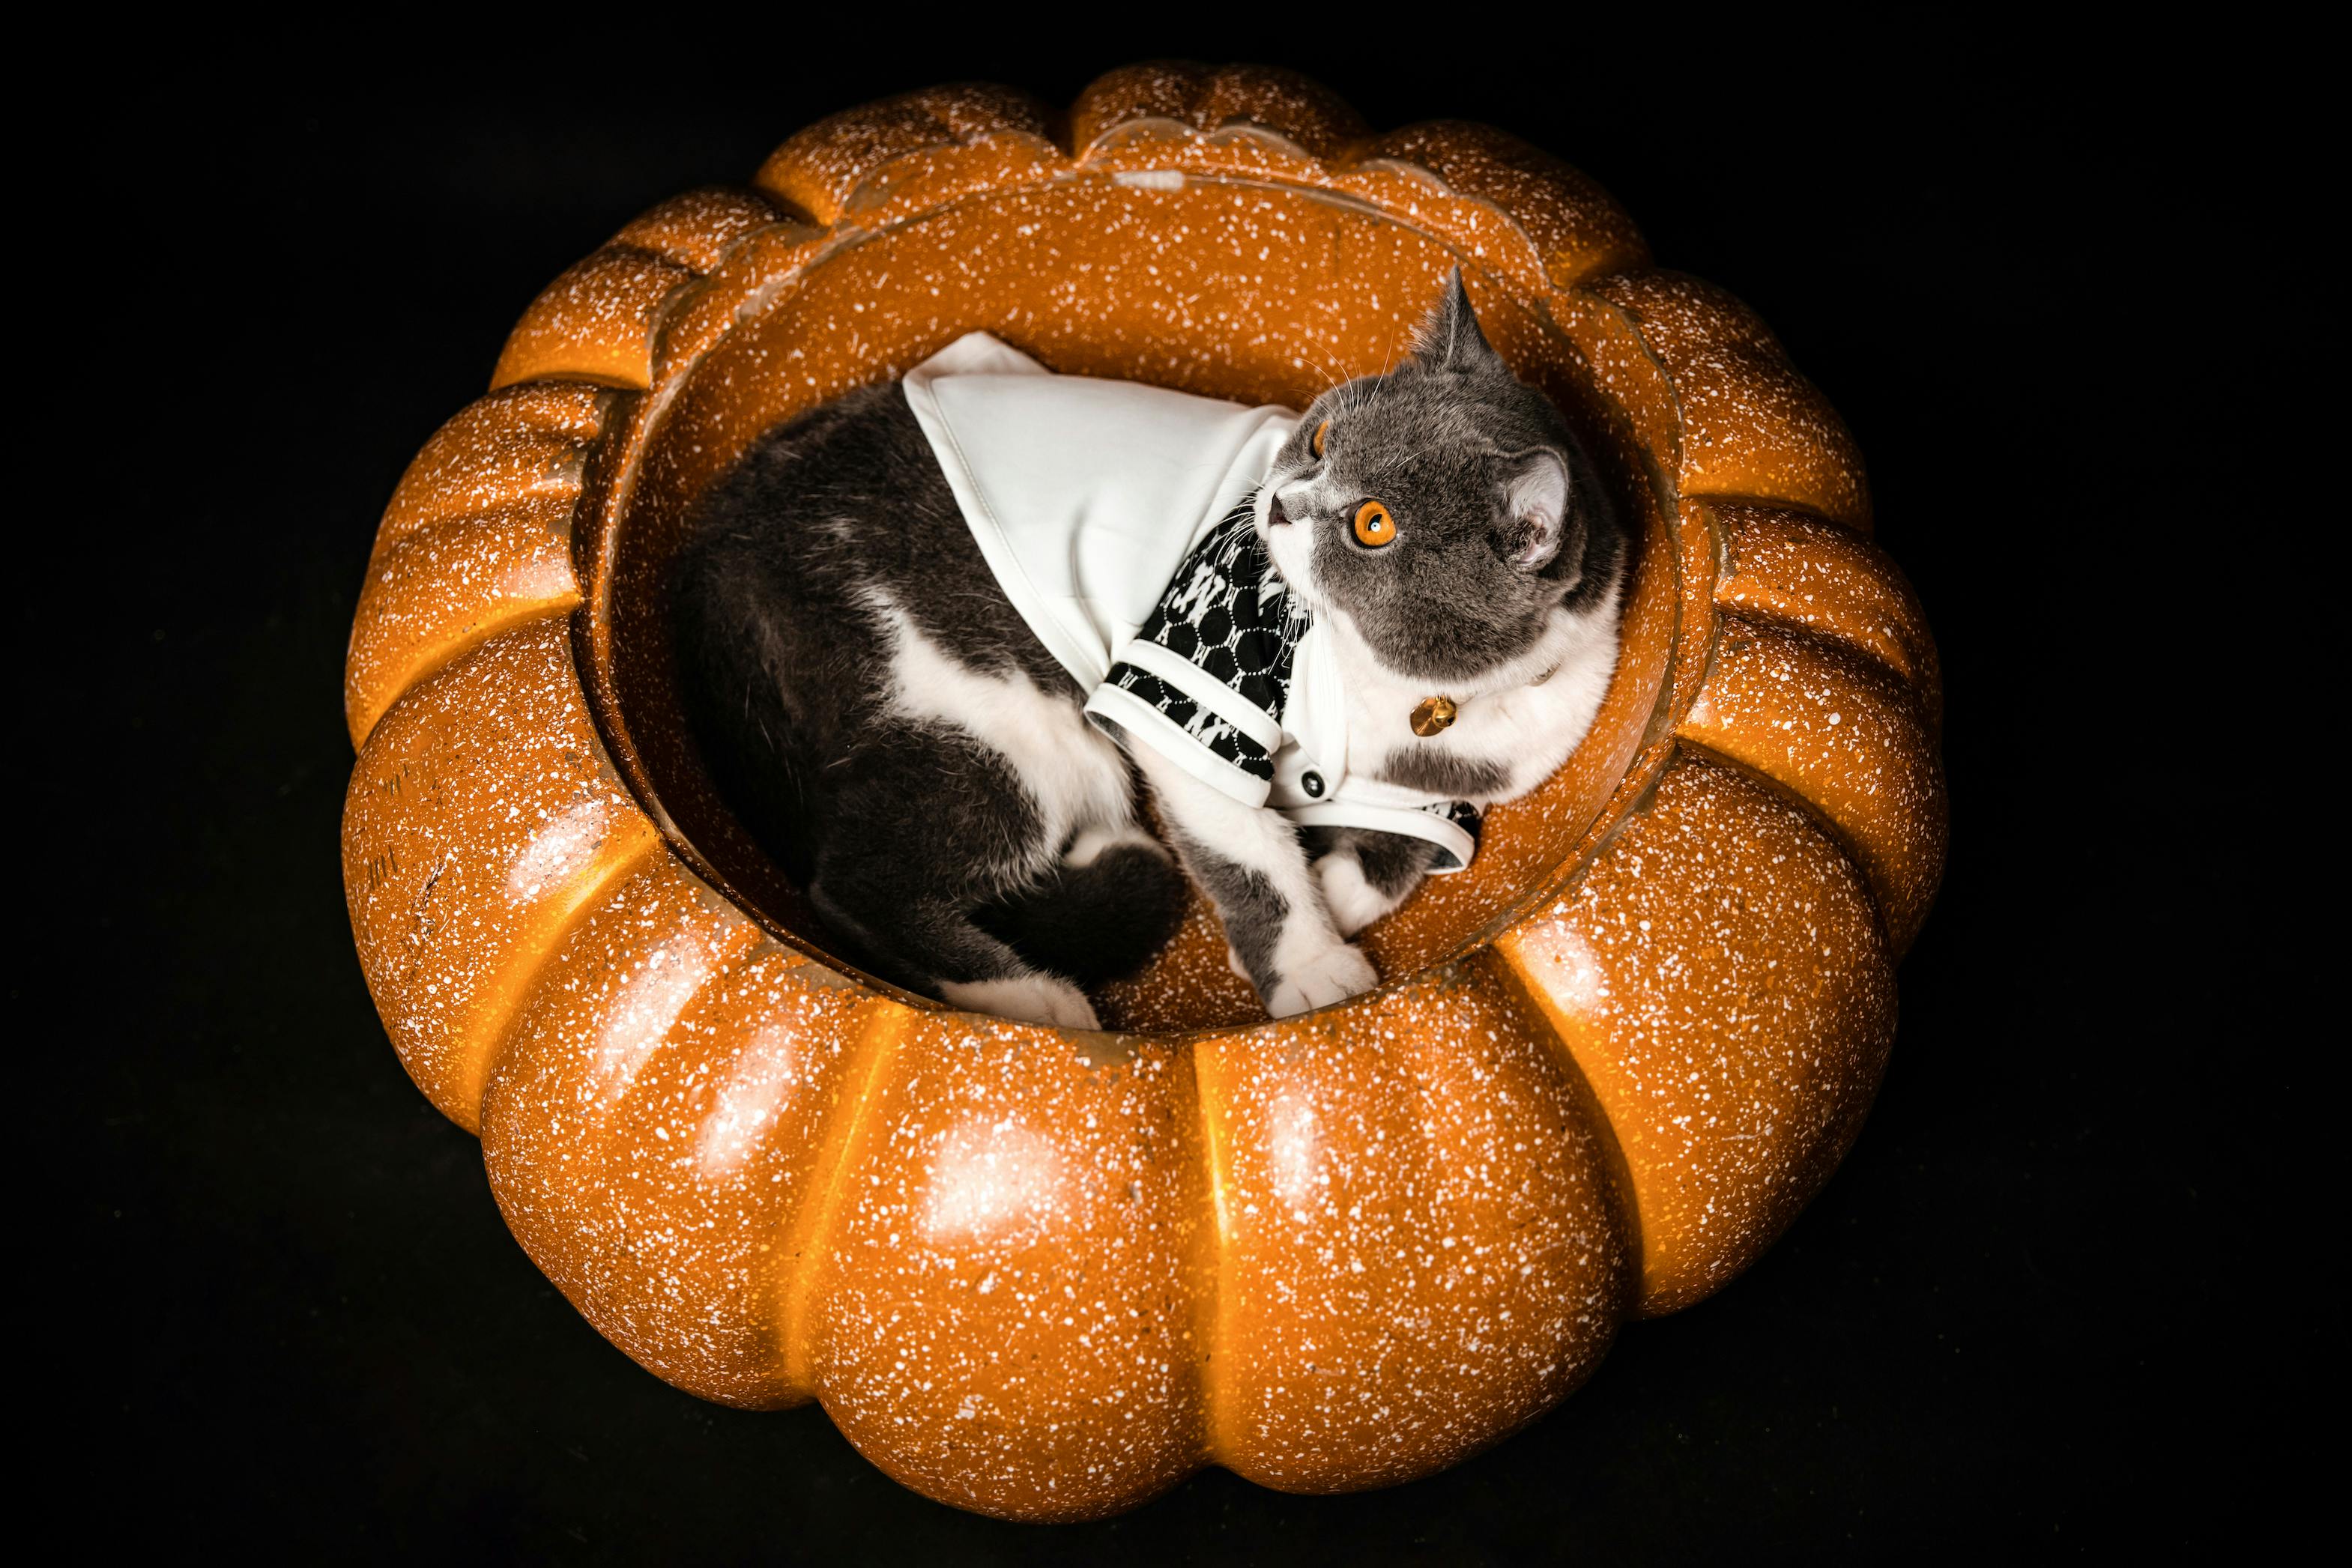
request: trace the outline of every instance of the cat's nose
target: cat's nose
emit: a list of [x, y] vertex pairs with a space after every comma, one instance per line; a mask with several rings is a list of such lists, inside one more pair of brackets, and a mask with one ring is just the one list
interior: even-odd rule
[[1278, 497], [1270, 497], [1267, 517], [1269, 527], [1276, 527], [1287, 524], [1290, 520]]

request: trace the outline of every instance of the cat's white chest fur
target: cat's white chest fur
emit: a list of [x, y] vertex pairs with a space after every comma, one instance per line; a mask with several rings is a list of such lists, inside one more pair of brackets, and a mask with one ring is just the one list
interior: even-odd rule
[[[1340, 641], [1349, 667], [1345, 688], [1349, 716], [1347, 767], [1350, 775], [1378, 778], [1397, 755], [1454, 758], [1500, 781], [1490, 788], [1468, 789], [1462, 797], [1482, 806], [1518, 798], [1542, 783], [1564, 762], [1591, 727], [1614, 668], [1617, 648], [1614, 621], [1561, 615], [1524, 664], [1531, 683], [1460, 695], [1389, 675], [1351, 632]], [[1423, 698], [1447, 695], [1457, 703], [1457, 719], [1435, 737], [1417, 736], [1410, 716]]]

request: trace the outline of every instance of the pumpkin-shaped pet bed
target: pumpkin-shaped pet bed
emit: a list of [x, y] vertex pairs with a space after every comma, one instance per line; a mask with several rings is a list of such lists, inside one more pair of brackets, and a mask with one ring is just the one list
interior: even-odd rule
[[[542, 293], [507, 341], [489, 392], [430, 439], [383, 518], [350, 645], [347, 717], [359, 752], [343, 820], [348, 902], [367, 979], [406, 1069], [445, 1114], [480, 1134], [496, 1197], [527, 1251], [600, 1332], [664, 1379], [734, 1406], [822, 1405], [863, 1454], [929, 1496], [1002, 1516], [1062, 1520], [1124, 1510], [1210, 1462], [1286, 1490], [1358, 1489], [1432, 1473], [1528, 1422], [1590, 1374], [1621, 1322], [1696, 1302], [1753, 1260], [1830, 1175], [1866, 1113], [1895, 1026], [1894, 970], [1937, 884], [1945, 837], [1935, 653], [1913, 596], [1873, 544], [1862, 467], [1842, 423], [1747, 309], [1709, 286], [1654, 270], [1628, 218], [1574, 170], [1487, 127], [1447, 122], [1376, 135], [1326, 90], [1282, 72], [1146, 66], [1102, 78], [1064, 115], [1000, 89], [935, 89], [839, 115], [790, 139], [745, 189], [696, 192], [654, 208]], [[1274, 1024], [1234, 975], [1205, 905], [1150, 970], [1097, 999], [1109, 1033], [1072, 1033], [954, 1011], [887, 988], [825, 954], [822, 929], [716, 801], [677, 717], [659, 595], [697, 497], [766, 428], [984, 328], [1057, 369], [1301, 407], [1333, 378], [1383, 368], [1457, 264], [1495, 345], [1580, 427], [1638, 535], [1619, 670], [1591, 737], [1547, 787], [1492, 813], [1475, 865], [1429, 885], [1363, 939], [1384, 984], [1349, 1003]]]

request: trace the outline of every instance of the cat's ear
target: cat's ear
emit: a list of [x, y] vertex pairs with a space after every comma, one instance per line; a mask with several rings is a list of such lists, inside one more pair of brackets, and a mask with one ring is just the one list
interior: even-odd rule
[[1423, 370], [1464, 372], [1503, 367], [1503, 361], [1488, 342], [1476, 319], [1459, 267], [1451, 270], [1438, 304], [1416, 332], [1412, 359]]
[[1499, 548], [1512, 566], [1529, 572], [1541, 571], [1559, 551], [1564, 531], [1570, 484], [1568, 468], [1560, 454], [1548, 448], [1540, 448], [1517, 457], [1507, 484], [1505, 504], [1507, 517]]

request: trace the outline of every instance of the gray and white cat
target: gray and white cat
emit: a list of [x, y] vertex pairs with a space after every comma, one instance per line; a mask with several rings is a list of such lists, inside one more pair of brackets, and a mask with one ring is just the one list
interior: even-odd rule
[[[674, 621], [688, 723], [723, 799], [809, 896], [849, 957], [898, 984], [972, 1010], [1068, 1027], [1097, 1027], [1085, 988], [1139, 967], [1173, 935], [1186, 901], [1179, 873], [1139, 819], [1135, 774], [1148, 784], [1182, 863], [1215, 905], [1237, 970], [1277, 1018], [1343, 1000], [1375, 985], [1374, 968], [1349, 938], [1406, 898], [1443, 852], [1427, 839], [1352, 827], [1300, 827], [1276, 810], [1246, 804], [1083, 710], [1088, 696], [1001, 589], [908, 398], [895, 382], [857, 392], [772, 431], [709, 495], [672, 578]], [[1344, 677], [1348, 774], [1480, 807], [1528, 794], [1560, 766], [1590, 727], [1614, 664], [1626, 538], [1585, 454], [1549, 400], [1517, 379], [1485, 339], [1457, 275], [1398, 369], [1339, 385], [1314, 401], [1276, 451], [1247, 521], [1297, 622], [1327, 626]], [[1452, 723], [1417, 734], [1411, 716], [1433, 696], [1451, 701]]]

